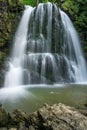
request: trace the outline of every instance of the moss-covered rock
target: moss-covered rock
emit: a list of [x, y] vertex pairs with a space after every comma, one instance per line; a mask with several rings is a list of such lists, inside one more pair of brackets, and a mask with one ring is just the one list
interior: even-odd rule
[[24, 112], [23, 112], [20, 110], [16, 110], [18, 109], [14, 110], [13, 112], [9, 113], [8, 117], [9, 121], [8, 119], [8, 125], [9, 123], [11, 127], [11, 125], [14, 126], [19, 126], [21, 122], [26, 122], [28, 119], [28, 115]]
[[1, 107], [3, 106], [0, 106], [0, 127], [5, 126], [3, 125], [7, 126], [8, 119], [8, 115], [6, 111]]
[[[16, 19], [18, 15], [20, 15], [21, 10], [22, 12], [23, 7], [21, 3], [20, 4], [19, 0], [17, 0], [13, 2], [11, 1], [13, 0], [6, 0], [8, 1], [4, 0], [0, 0], [0, 47], [3, 41], [3, 47], [5, 43], [6, 45], [6, 40], [9, 40], [10, 38], [10, 34], [15, 26], [14, 27], [15, 23], [14, 25], [15, 19], [15, 17]], [[15, 20], [18, 21], [18, 20], [19, 19]]]

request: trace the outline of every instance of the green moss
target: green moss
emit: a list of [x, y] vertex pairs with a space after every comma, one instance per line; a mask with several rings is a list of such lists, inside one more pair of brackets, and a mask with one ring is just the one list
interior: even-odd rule
[[0, 51], [0, 60], [4, 58], [5, 58], [6, 54], [5, 52]]
[[84, 46], [83, 48], [84, 52], [87, 52], [87, 46]]
[[8, 121], [8, 116], [5, 110], [1, 107], [0, 108], [0, 127], [5, 126], [6, 126], [6, 125]]
[[1, 43], [5, 40], [3, 38], [0, 38], [0, 43]]
[[15, 6], [23, 3], [23, 0], [8, 0], [9, 7], [10, 6]]
[[78, 1], [74, 0], [73, 1], [71, 0], [67, 0], [63, 2], [62, 6], [63, 10], [67, 11], [65, 12], [69, 12], [67, 13], [71, 16], [70, 17], [74, 23], [74, 24], [76, 28], [80, 34], [80, 36], [83, 36], [81, 38], [85, 40], [86, 39], [87, 39], [86, 35], [85, 37], [87, 28], [86, 24], [87, 22], [87, 8], [86, 4], [87, 6], [87, 1], [86, 0], [82, 1], [84, 0], [76, 0]]
[[23, 4], [26, 5], [28, 5], [35, 6], [35, 2], [36, 4], [35, 0], [23, 0]]

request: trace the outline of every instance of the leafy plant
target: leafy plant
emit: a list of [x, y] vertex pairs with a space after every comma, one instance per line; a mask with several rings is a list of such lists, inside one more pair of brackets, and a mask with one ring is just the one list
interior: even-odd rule
[[35, 0], [23, 0], [23, 4], [26, 5], [36, 6], [35, 5]]

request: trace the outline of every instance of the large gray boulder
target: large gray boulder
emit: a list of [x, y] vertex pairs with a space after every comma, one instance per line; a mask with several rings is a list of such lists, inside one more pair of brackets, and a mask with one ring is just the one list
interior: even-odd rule
[[[43, 130], [87, 130], [87, 117], [82, 114], [76, 110], [76, 109], [69, 106], [67, 106], [63, 104], [59, 103], [60, 104], [55, 104], [52, 106], [50, 106], [46, 104], [36, 112], [32, 114], [31, 115], [29, 119], [29, 124], [30, 122], [29, 126], [31, 126], [31, 125], [35, 128], [33, 129], [37, 129], [38, 126], [38, 129]], [[32, 130], [31, 128], [30, 130]]]

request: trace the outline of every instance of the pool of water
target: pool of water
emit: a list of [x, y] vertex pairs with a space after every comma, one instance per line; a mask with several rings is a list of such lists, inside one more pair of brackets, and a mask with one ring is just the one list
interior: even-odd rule
[[50, 85], [35, 85], [29, 86], [31, 85], [24, 86], [20, 86], [9, 88], [11, 87], [5, 88], [0, 89], [0, 102], [7, 111], [12, 111], [12, 110], [17, 108], [30, 113], [36, 110], [40, 107], [45, 103], [47, 103], [52, 104], [62, 102], [60, 103], [65, 103], [67, 105], [83, 108], [81, 107], [84, 107], [84, 104], [87, 104], [87, 84], [68, 84], [64, 85], [58, 84], [60, 85], [54, 85], [56, 86]]

